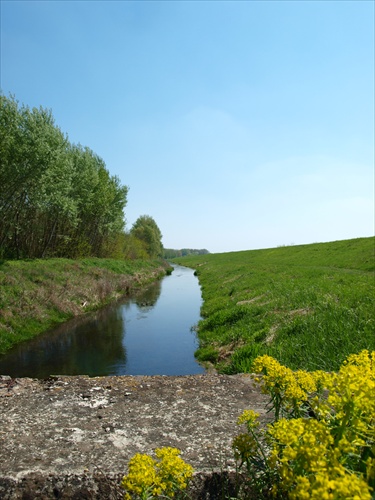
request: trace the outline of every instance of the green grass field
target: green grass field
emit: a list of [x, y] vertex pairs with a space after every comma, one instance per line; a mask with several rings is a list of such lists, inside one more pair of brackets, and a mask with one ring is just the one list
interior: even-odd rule
[[259, 250], [192, 256], [174, 259], [178, 263], [196, 269], [202, 289], [203, 304], [201, 312], [203, 319], [198, 326], [199, 349], [195, 353], [199, 361], [213, 364], [218, 371], [224, 373], [250, 372], [253, 358], [261, 354], [269, 354], [292, 369], [325, 370], [337, 370], [348, 354], [358, 352], [363, 349], [375, 350], [375, 237], [342, 241]]

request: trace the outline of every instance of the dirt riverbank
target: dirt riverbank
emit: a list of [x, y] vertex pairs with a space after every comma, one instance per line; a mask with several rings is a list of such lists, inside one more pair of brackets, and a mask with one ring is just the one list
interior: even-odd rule
[[266, 422], [266, 398], [253, 383], [249, 375], [227, 376], [209, 373], [202, 375], [173, 377], [157, 376], [87, 377], [83, 376], [73, 377], [64, 376], [52, 377], [46, 380], [0, 378], [0, 498], [8, 500], [21, 499], [79, 498], [116, 499], [122, 496], [118, 486], [130, 458], [136, 453], [151, 453], [156, 447], [171, 446], [182, 450], [182, 458], [193, 466], [197, 474], [190, 498], [215, 498], [214, 473], [235, 468], [231, 444], [234, 435], [240, 432], [235, 420], [245, 408], [260, 412], [262, 421]]

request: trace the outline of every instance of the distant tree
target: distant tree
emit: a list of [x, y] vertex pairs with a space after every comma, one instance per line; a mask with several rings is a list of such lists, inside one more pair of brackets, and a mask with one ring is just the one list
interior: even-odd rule
[[181, 250], [182, 256], [189, 255], [199, 255], [208, 254], [209, 252], [208, 250], [204, 249], [191, 249], [185, 248]]
[[181, 257], [182, 253], [181, 254], [181, 250], [169, 249], [164, 249], [164, 258], [167, 259], [171, 259], [177, 257]]
[[147, 246], [145, 242], [139, 239], [133, 235], [129, 233], [125, 233], [124, 236], [122, 251], [124, 258], [133, 260], [136, 259], [148, 259], [149, 257], [147, 250]]
[[130, 235], [136, 238], [145, 244], [145, 248], [147, 253], [150, 258], [161, 257], [163, 256], [162, 234], [154, 219], [147, 215], [141, 215], [136, 221], [133, 225], [130, 231]]
[[186, 248], [182, 249], [164, 249], [164, 258], [166, 259], [170, 259], [183, 256], [192, 255], [200, 255], [209, 254], [209, 251], [205, 249], [189, 249]]

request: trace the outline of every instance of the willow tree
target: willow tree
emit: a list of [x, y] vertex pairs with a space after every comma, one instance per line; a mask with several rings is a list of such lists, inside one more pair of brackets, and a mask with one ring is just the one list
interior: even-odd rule
[[30, 108], [22, 106], [19, 110], [17, 101], [0, 96], [1, 100], [0, 117], [0, 141], [2, 145], [0, 160], [0, 245], [5, 245], [10, 256], [23, 257], [43, 256], [56, 237], [59, 220], [67, 218], [73, 222], [76, 215], [74, 203], [70, 196], [72, 173], [72, 165], [66, 155], [68, 140], [55, 124], [51, 112], [44, 109]]
[[0, 257], [15, 258], [57, 256], [104, 256], [109, 239], [115, 239], [124, 229], [124, 209], [127, 199], [127, 187], [121, 185], [118, 178], [110, 175], [103, 160], [87, 148], [71, 145], [67, 138], [55, 124], [51, 111], [41, 108], [30, 108], [18, 105], [14, 98], [0, 95]]
[[94, 254], [98, 256], [106, 256], [110, 248], [110, 243], [124, 233], [124, 210], [127, 200], [128, 186], [122, 186], [118, 177], [110, 175], [105, 166], [104, 161], [88, 148], [74, 145], [71, 149], [71, 154], [74, 166], [73, 187], [72, 195], [77, 203], [77, 216], [78, 222], [70, 242], [70, 252], [74, 256], [89, 254]]

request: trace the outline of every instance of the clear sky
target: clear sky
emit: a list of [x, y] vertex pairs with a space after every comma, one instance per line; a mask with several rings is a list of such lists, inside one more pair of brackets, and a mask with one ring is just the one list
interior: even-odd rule
[[108, 170], [130, 188], [125, 215], [128, 230], [140, 215], [152, 215], [161, 230], [165, 248], [206, 248], [213, 253], [354, 238], [374, 235], [374, 2], [370, 0], [256, 1], [156, 1], [65, 1], [1, 0], [1, 89], [5, 95], [13, 94], [23, 104], [51, 109], [56, 123], [72, 142], [88, 146], [104, 160]]

